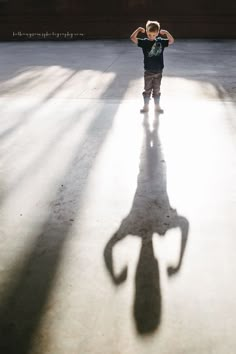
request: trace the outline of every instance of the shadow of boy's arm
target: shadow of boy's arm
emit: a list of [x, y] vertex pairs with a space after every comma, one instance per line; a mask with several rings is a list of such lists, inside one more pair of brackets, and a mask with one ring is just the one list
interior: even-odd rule
[[176, 223], [175, 227], [179, 227], [181, 231], [181, 246], [179, 259], [178, 263], [175, 267], [171, 266], [168, 267], [167, 270], [168, 275], [171, 276], [175, 274], [180, 270], [182, 263], [183, 257], [185, 252], [187, 240], [188, 238], [189, 228], [189, 224], [188, 220], [184, 217], [180, 216], [178, 216], [177, 225]]
[[104, 250], [104, 258], [106, 266], [111, 276], [114, 283], [118, 285], [125, 281], [127, 277], [127, 276], [128, 269], [126, 265], [121, 272], [118, 275], [114, 274], [113, 254], [113, 248], [117, 242], [126, 237], [126, 234], [119, 233], [119, 229], [112, 237], [107, 244]]

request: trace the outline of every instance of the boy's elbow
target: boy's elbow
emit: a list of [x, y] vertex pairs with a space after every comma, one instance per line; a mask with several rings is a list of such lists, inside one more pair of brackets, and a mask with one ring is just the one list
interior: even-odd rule
[[135, 38], [131, 36], [130, 35], [130, 39], [133, 43], [137, 44], [138, 42], [137, 38]]

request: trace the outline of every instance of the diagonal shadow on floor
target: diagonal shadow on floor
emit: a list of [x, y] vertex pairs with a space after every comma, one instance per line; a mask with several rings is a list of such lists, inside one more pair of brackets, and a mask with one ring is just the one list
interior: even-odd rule
[[[78, 145], [76, 151], [75, 156], [68, 167], [59, 183], [57, 193], [52, 203], [51, 210], [46, 220], [37, 228], [32, 236], [32, 245], [23, 259], [16, 259], [15, 263], [12, 267], [12, 273], [9, 272], [9, 280], [5, 287], [0, 306], [0, 352], [6, 354], [26, 354], [31, 352], [34, 336], [40, 323], [42, 317], [47, 310], [47, 303], [52, 291], [63, 250], [73, 223], [73, 219], [80, 214], [82, 196], [85, 189], [89, 172], [92, 167], [101, 148], [112, 126], [115, 115], [119, 106], [118, 102], [108, 108], [105, 101], [101, 103], [101, 109], [96, 111], [95, 117], [87, 131], [86, 135]], [[124, 95], [129, 83], [127, 79], [127, 87], [124, 87]], [[73, 121], [70, 129], [74, 129]]]

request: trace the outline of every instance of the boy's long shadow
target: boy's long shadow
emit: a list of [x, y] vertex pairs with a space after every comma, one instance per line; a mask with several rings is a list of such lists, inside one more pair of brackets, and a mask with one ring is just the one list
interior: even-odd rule
[[168, 267], [167, 270], [169, 276], [176, 274], [180, 269], [187, 241], [189, 225], [188, 220], [184, 217], [178, 214], [176, 210], [171, 207], [167, 193], [166, 184], [166, 172], [165, 163], [162, 155], [160, 142], [158, 136], [159, 115], [156, 113], [153, 125], [153, 130], [151, 131], [147, 114], [144, 118], [144, 141], [140, 161], [140, 169], [138, 177], [137, 189], [134, 198], [131, 210], [127, 217], [122, 221], [119, 228], [110, 239], [105, 248], [104, 253], [105, 263], [114, 283], [117, 285], [126, 280], [128, 270], [126, 266], [118, 275], [114, 273], [112, 249], [117, 243], [128, 235], [139, 236], [142, 242], [140, 254], [136, 272], [135, 283], [134, 316], [137, 330], [139, 334], [145, 334], [153, 332], [159, 326], [161, 319], [161, 293], [160, 278], [158, 260], [154, 254], [152, 237], [154, 233], [164, 236], [168, 230], [175, 228], [179, 228], [181, 232], [181, 244], [179, 258], [177, 265]]

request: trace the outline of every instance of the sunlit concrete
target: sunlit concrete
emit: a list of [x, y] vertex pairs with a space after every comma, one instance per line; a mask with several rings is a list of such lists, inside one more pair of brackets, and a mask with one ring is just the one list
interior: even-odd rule
[[152, 105], [148, 115], [141, 115], [143, 81], [142, 56], [140, 49], [128, 41], [103, 41], [16, 43], [1, 43], [0, 70], [0, 201], [0, 297], [1, 353], [28, 354], [225, 354], [234, 354], [236, 345], [236, 288], [234, 279], [236, 271], [235, 251], [236, 247], [236, 95], [235, 68], [236, 41], [190, 41], [179, 40], [171, 47], [166, 49], [164, 76], [162, 86], [162, 103], [164, 115], [155, 114]]

